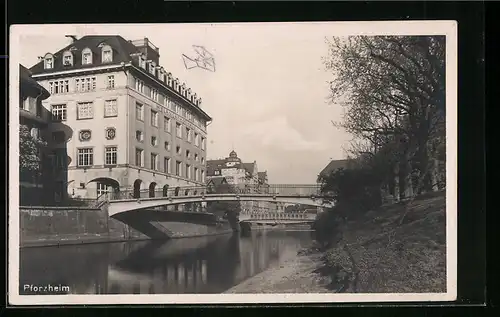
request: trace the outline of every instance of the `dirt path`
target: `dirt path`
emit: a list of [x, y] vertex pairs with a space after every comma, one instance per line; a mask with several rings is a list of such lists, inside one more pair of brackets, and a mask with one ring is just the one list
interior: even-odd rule
[[314, 255], [302, 255], [296, 256], [284, 262], [278, 267], [272, 268], [254, 276], [228, 290], [224, 293], [317, 293], [326, 293], [331, 292], [323, 286], [329, 282], [313, 271], [321, 265], [319, 253]]

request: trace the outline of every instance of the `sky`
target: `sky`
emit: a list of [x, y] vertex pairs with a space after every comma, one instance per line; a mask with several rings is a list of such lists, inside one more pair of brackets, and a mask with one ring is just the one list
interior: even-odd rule
[[[147, 38], [160, 49], [160, 65], [184, 82], [203, 100], [202, 109], [214, 119], [207, 129], [207, 159], [225, 158], [233, 148], [244, 162], [256, 161], [259, 171], [267, 171], [270, 184], [311, 184], [316, 182], [317, 176], [331, 159], [342, 159], [346, 156], [343, 150], [352, 138], [346, 132], [333, 126], [331, 122], [341, 120], [342, 108], [329, 102], [328, 82], [333, 75], [324, 69], [321, 58], [328, 53], [324, 38], [336, 35], [336, 28], [327, 24], [306, 24], [298, 23], [278, 24], [243, 24], [171, 24], [149, 25], [87, 25], [46, 28], [39, 27], [30, 32], [24, 32], [20, 39], [20, 63], [29, 68], [37, 63], [38, 57], [48, 52], [54, 53], [71, 42], [65, 35], [75, 35], [79, 38], [85, 35], [120, 35], [128, 40]], [[197, 57], [192, 45], [204, 46], [214, 57], [216, 66], [215, 73], [198, 68], [186, 69], [181, 54]]]

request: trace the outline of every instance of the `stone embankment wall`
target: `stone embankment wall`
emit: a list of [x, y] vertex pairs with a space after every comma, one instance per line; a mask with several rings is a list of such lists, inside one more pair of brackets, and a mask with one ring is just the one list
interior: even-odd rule
[[87, 243], [92, 243], [112, 241], [119, 241], [147, 239], [145, 235], [116, 220], [109, 218], [105, 210], [82, 207], [20, 207], [20, 226], [19, 237], [21, 247]]

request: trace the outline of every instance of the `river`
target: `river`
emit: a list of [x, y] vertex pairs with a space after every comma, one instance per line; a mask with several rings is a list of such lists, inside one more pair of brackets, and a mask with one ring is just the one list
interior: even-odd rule
[[266, 270], [280, 265], [285, 261], [296, 256], [298, 250], [309, 245], [311, 241], [311, 231], [299, 231], [272, 230], [268, 231], [254, 231], [246, 237], [239, 234], [179, 239], [167, 241], [145, 241], [93, 244], [70, 246], [26, 248], [20, 250], [20, 294], [34, 294], [27, 285], [48, 286], [62, 286], [64, 291], [47, 291], [43, 294], [212, 294], [221, 293], [257, 274]]

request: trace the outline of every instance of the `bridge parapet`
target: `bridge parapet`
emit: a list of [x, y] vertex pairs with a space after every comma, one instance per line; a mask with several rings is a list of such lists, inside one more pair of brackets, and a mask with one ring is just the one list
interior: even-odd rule
[[321, 196], [321, 187], [316, 184], [289, 184], [261, 185], [235, 184], [237, 185], [207, 186], [167, 187], [161, 188], [144, 189], [140, 190], [129, 189], [111, 193], [106, 193], [104, 197], [108, 200], [122, 200], [143, 198], [164, 197], [202, 196], [213, 194], [255, 194], [279, 196]]

